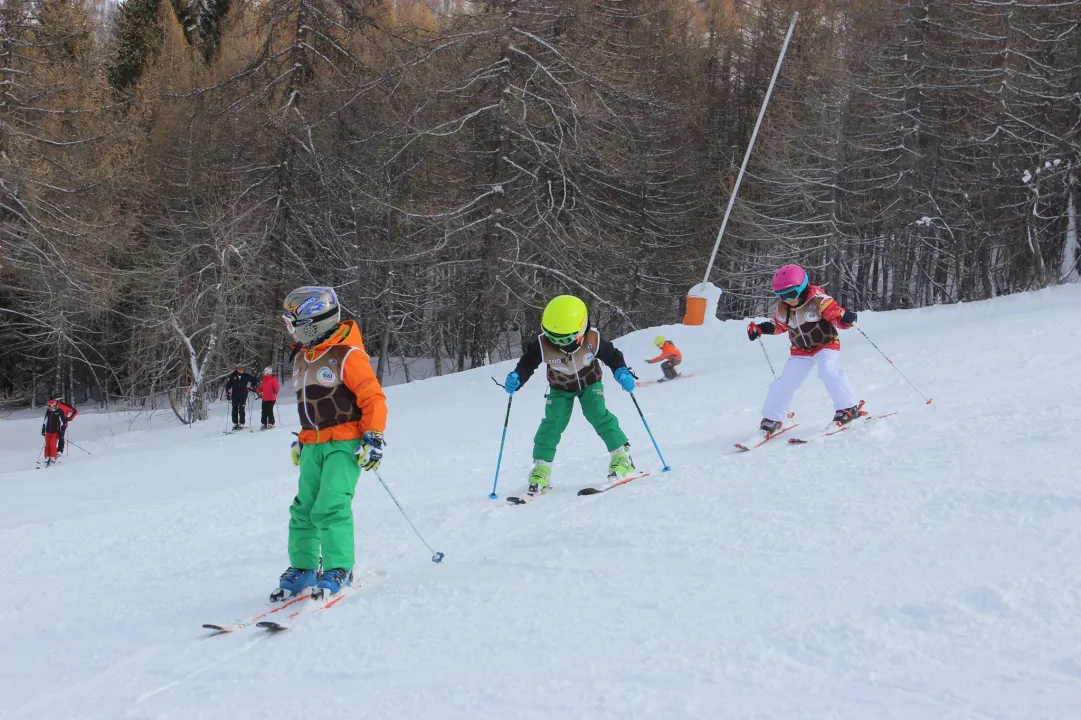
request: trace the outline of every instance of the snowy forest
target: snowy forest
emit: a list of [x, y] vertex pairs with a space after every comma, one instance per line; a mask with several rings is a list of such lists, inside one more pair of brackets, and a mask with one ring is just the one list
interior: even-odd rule
[[801, 13], [711, 277], [724, 290], [718, 316], [736, 319], [766, 312], [771, 272], [781, 263], [800, 262], [841, 302], [859, 311], [981, 300], [1077, 279], [1081, 156], [1081, 0], [255, 0], [126, 0], [117, 8], [80, 0], [0, 0], [0, 405], [25, 407], [52, 392], [77, 403], [174, 405], [181, 418], [198, 419], [206, 388], [241, 361], [254, 368], [286, 362], [281, 300], [297, 284], [333, 285], [383, 374], [387, 358], [424, 358], [441, 373], [518, 355], [521, 339], [537, 332], [540, 310], [553, 293], [579, 294], [606, 335], [680, 320], [686, 293], [702, 276], [792, 14]]

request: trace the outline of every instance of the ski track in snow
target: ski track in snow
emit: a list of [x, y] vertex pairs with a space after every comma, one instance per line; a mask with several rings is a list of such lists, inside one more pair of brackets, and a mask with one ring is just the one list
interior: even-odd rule
[[[178, 427], [166, 417], [80, 414], [70, 437], [94, 455], [74, 450], [60, 467], [33, 470], [41, 417], [21, 411], [0, 422], [0, 543], [5, 577], [22, 579], [0, 608], [0, 718], [293, 718], [303, 714], [356, 718], [590, 718], [1071, 719], [1081, 717], [1081, 488], [1073, 436], [1081, 418], [1077, 371], [1081, 331], [1063, 321], [1081, 301], [1081, 286], [1071, 286], [979, 303], [860, 315], [860, 325], [938, 407], [932, 410], [857, 332], [842, 333], [842, 363], [869, 411], [899, 414], [801, 447], [774, 442], [746, 455], [730, 451], [754, 429], [770, 375], [759, 349], [746, 341], [743, 322], [646, 329], [616, 341], [644, 380], [660, 373], [644, 363], [658, 331], [678, 343], [695, 378], [637, 389], [637, 397], [672, 469], [599, 495], [576, 498], [577, 489], [603, 481], [608, 454], [577, 411], [553, 467], [553, 492], [528, 506], [509, 507], [502, 498], [523, 491], [534, 432], [543, 411], [543, 377], [537, 376], [515, 396], [497, 502], [488, 499], [507, 397], [488, 378], [506, 375], [512, 362], [392, 388], [384, 477], [422, 533], [447, 559], [435, 566], [372, 475], [362, 475], [355, 498], [358, 570], [386, 570], [388, 578], [278, 636], [252, 628], [213, 638], [199, 626], [256, 612], [286, 565], [286, 524], [296, 476], [287, 454], [292, 423], [269, 433], [221, 435], [222, 414], [195, 428]], [[639, 468], [661, 467], [630, 400], [606, 374], [606, 396], [631, 439]], [[828, 396], [813, 374], [796, 397], [797, 436], [812, 434], [831, 419]], [[788, 342], [766, 337], [766, 347], [779, 371]]]

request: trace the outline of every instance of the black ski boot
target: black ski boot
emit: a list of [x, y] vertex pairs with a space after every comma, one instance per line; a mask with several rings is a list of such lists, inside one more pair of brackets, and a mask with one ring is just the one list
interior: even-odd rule
[[769, 436], [777, 432], [782, 427], [783, 423], [780, 421], [771, 420], [767, 418], [762, 418], [760, 425], [760, 430]]
[[840, 426], [848, 424], [861, 416], [860, 406], [856, 405], [846, 409], [836, 411], [832, 421]]

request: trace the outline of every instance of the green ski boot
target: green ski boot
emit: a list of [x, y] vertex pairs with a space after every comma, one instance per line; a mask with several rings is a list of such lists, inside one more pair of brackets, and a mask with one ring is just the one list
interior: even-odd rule
[[608, 472], [608, 476], [609, 480], [619, 480], [627, 477], [631, 475], [636, 471], [630, 453], [630, 445], [626, 444], [621, 447], [611, 451], [611, 457]]
[[541, 460], [534, 460], [534, 466], [528, 478], [529, 484], [527, 492], [530, 496], [548, 491], [551, 472], [548, 462]]

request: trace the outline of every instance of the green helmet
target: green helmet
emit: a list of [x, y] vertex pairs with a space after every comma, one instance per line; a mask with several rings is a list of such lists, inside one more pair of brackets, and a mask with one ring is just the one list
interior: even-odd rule
[[659, 348], [663, 347], [666, 341], [665, 336], [656, 336], [653, 341], [655, 345]]
[[296, 289], [289, 293], [283, 304], [285, 311], [283, 320], [290, 335], [305, 347], [313, 346], [331, 334], [340, 322], [341, 308], [332, 288], [313, 286], [304, 286]]
[[552, 299], [547, 305], [542, 316], [542, 329], [545, 336], [553, 343], [558, 346], [564, 346], [573, 344], [581, 340], [588, 326], [588, 312], [585, 303], [579, 298], [569, 295], [561, 295]]

